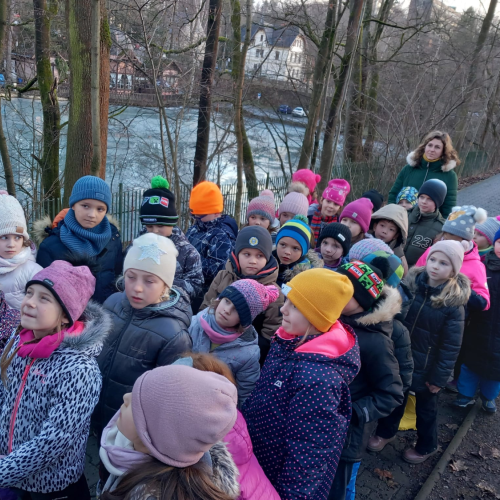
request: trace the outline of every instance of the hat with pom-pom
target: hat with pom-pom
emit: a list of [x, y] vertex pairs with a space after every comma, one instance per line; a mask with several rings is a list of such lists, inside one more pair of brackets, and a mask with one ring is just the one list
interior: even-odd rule
[[253, 215], [259, 215], [266, 218], [272, 223], [274, 222], [275, 214], [275, 204], [274, 195], [272, 191], [266, 189], [261, 192], [259, 196], [251, 200], [248, 205], [246, 216], [248, 221], [249, 217]]
[[481, 224], [486, 222], [487, 214], [484, 209], [473, 206], [468, 206], [467, 205], [454, 207], [443, 225], [442, 231], [460, 237], [465, 240], [470, 241], [473, 239], [476, 223]]
[[256, 317], [267, 309], [269, 305], [278, 299], [280, 292], [276, 286], [272, 285], [264, 286], [257, 281], [252, 279], [243, 279], [236, 281], [224, 289], [219, 298], [228, 298], [234, 305], [239, 315], [241, 326], [245, 328], [251, 324]]
[[300, 215], [296, 215], [282, 226], [278, 232], [276, 238], [276, 247], [282, 237], [289, 237], [297, 241], [301, 247], [302, 251], [301, 259], [309, 252], [311, 237], [311, 230], [308, 224], [307, 217]]
[[309, 190], [309, 195], [311, 195], [315, 189], [317, 184], [321, 181], [321, 177], [319, 174], [315, 174], [312, 170], [306, 169], [301, 169], [297, 171], [292, 175], [292, 181], [300, 182], [306, 185]]
[[308, 209], [309, 207], [309, 203], [305, 195], [297, 192], [289, 192], [284, 198], [279, 207], [278, 212], [278, 216], [285, 212], [290, 213], [294, 215], [300, 215], [307, 216]]
[[464, 242], [460, 242], [453, 240], [443, 240], [436, 243], [431, 247], [429, 252], [427, 256], [427, 263], [431, 255], [437, 252], [443, 253], [450, 261], [452, 265], [455, 277], [459, 273], [462, 266], [466, 249], [462, 243]]
[[350, 191], [350, 185], [346, 180], [342, 179], [333, 179], [328, 182], [328, 187], [323, 191], [322, 198], [332, 201], [338, 205], [343, 206], [346, 198]]
[[18, 200], [14, 196], [9, 195], [7, 191], [1, 190], [0, 193], [0, 236], [11, 234], [22, 236], [26, 242], [29, 238], [24, 211]]
[[151, 181], [151, 188], [144, 192], [142, 204], [140, 210], [140, 219], [143, 225], [154, 225], [175, 226], [178, 221], [178, 216], [175, 205], [175, 196], [169, 189], [169, 182], [161, 176], [154, 176]]

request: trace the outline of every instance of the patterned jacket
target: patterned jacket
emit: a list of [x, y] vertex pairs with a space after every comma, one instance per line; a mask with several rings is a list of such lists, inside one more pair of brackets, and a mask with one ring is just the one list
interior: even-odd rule
[[16, 309], [12, 309], [7, 303], [5, 299], [4, 292], [0, 290], [0, 357], [3, 352], [5, 346], [9, 339], [12, 335], [20, 322], [20, 311]]
[[[103, 340], [111, 326], [111, 320], [98, 304], [89, 302], [82, 320], [85, 324], [85, 328], [80, 335], [65, 337], [59, 347], [47, 358], [35, 358], [15, 356], [6, 373], [10, 382], [5, 388], [0, 382], [0, 455], [6, 455], [0, 462], [0, 487], [15, 487], [23, 490], [44, 493], [62, 490], [79, 479], [84, 470], [86, 446], [89, 432], [91, 414], [97, 402], [101, 388], [101, 376], [96, 358], [102, 348]], [[17, 346], [19, 338], [15, 339], [12, 349]]]

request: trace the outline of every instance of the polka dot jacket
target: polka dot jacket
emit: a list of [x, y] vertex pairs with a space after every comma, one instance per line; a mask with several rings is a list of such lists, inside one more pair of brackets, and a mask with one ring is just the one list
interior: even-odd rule
[[[336, 471], [352, 412], [349, 384], [360, 370], [359, 348], [354, 331], [346, 325], [346, 331], [352, 346], [342, 355], [335, 357], [319, 352], [299, 352], [295, 350], [300, 338], [285, 340], [278, 335], [274, 337], [259, 380], [255, 389], [245, 403], [243, 410], [256, 456], [266, 475], [278, 492], [282, 500], [295, 499], [322, 500], [327, 498]], [[320, 337], [327, 336], [328, 332], [319, 336], [308, 338], [302, 347]], [[335, 344], [335, 335], [327, 341]]]

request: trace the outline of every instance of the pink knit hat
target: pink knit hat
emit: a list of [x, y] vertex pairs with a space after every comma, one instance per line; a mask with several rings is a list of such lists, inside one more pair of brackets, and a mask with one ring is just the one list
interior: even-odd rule
[[33, 284], [40, 284], [49, 290], [54, 296], [61, 306], [64, 312], [70, 321], [69, 327], [81, 317], [90, 299], [94, 293], [96, 281], [90, 270], [87, 266], [74, 266], [67, 261], [56, 260], [46, 268], [35, 274], [31, 280], [27, 282], [26, 289]]
[[367, 198], [360, 198], [348, 204], [343, 210], [340, 216], [339, 222], [341, 222], [343, 218], [347, 217], [357, 222], [361, 227], [365, 234], [368, 230], [370, 225], [373, 206], [372, 202]]
[[313, 170], [305, 169], [301, 169], [297, 171], [292, 175], [292, 181], [296, 181], [304, 183], [309, 189], [311, 196], [316, 186], [321, 180], [321, 176], [318, 174], [314, 174]]
[[272, 191], [266, 189], [262, 191], [258, 197], [251, 200], [248, 206], [246, 215], [247, 219], [252, 215], [260, 215], [268, 219], [272, 223], [275, 217], [275, 204], [274, 195]]
[[307, 198], [303, 194], [295, 192], [291, 192], [286, 195], [283, 200], [279, 206], [278, 213], [278, 217], [282, 213], [286, 212], [290, 213], [294, 215], [300, 215], [307, 216], [309, 205]]
[[223, 438], [233, 427], [237, 417], [237, 389], [227, 378], [212, 372], [204, 372], [188, 366], [174, 364], [156, 368], [143, 374], [134, 384], [132, 392], [132, 410], [134, 423], [139, 437], [152, 456], [164, 463], [176, 467], [183, 468], [196, 464], [211, 447]]
[[328, 187], [324, 190], [322, 195], [323, 199], [331, 200], [332, 201], [339, 205], [344, 205], [346, 198], [350, 191], [350, 185], [346, 180], [342, 179], [333, 179], [328, 182]]

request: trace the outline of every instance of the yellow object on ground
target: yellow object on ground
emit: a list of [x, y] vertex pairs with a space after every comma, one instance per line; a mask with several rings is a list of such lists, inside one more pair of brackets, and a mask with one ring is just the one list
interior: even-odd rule
[[404, 415], [400, 422], [399, 430], [416, 430], [416, 399], [414, 395], [409, 395], [408, 400], [406, 406]]

